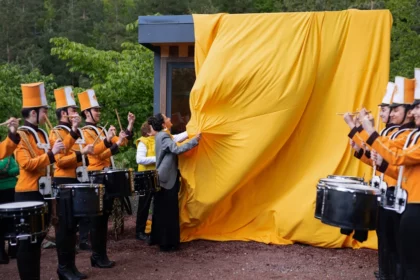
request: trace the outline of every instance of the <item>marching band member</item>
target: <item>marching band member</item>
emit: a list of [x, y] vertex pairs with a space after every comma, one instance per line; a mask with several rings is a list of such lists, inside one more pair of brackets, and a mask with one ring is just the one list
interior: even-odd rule
[[[379, 278], [394, 278], [401, 272], [401, 265], [399, 259], [398, 233], [399, 225], [400, 215], [394, 211], [385, 209], [380, 207], [379, 212], [377, 230], [378, 240]], [[396, 141], [400, 139], [406, 139], [414, 127], [413, 116], [411, 110], [411, 104], [414, 98], [413, 80], [406, 79], [402, 77], [396, 77], [394, 86], [388, 87], [387, 95], [392, 91], [392, 102], [389, 107], [391, 108], [390, 119], [390, 123], [399, 125], [398, 130], [393, 133], [388, 138], [390, 128], [385, 128], [382, 133], [382, 137], [388, 141]], [[386, 191], [386, 197], [393, 193], [396, 185], [397, 172], [384, 172], [385, 162], [377, 166], [377, 171], [383, 173], [384, 180], [389, 187]], [[367, 140], [367, 134], [359, 129], [360, 134], [357, 136], [364, 144]], [[373, 149], [371, 153], [374, 156], [376, 153]], [[354, 135], [352, 139], [357, 139]], [[392, 170], [396, 170], [395, 166]]]
[[[118, 138], [115, 135], [115, 127], [110, 126], [108, 133], [98, 126], [100, 119], [100, 108], [94, 90], [90, 89], [86, 91], [78, 94], [82, 115], [86, 122], [86, 126], [82, 129], [86, 143], [94, 145], [92, 154], [88, 155], [89, 164], [88, 171], [97, 171], [113, 167], [113, 160], [112, 156], [116, 154], [119, 150], [119, 146], [127, 144], [127, 139], [131, 139], [135, 116], [131, 113], [128, 114], [128, 126], [126, 131], [121, 131]], [[92, 247], [91, 266], [101, 268], [110, 268], [114, 266], [115, 262], [109, 260], [106, 249], [107, 241], [108, 218], [112, 210], [113, 198], [106, 195], [105, 193], [103, 201], [103, 215], [91, 218], [91, 239]], [[98, 144], [94, 143], [99, 135], [102, 139]]]
[[6, 122], [8, 129], [8, 135], [5, 140], [0, 143], [0, 159], [2, 159], [9, 156], [13, 154], [14, 151], [19, 143], [20, 139], [20, 137], [17, 133], [17, 129], [19, 124], [19, 121], [15, 118], [11, 117], [13, 118], [9, 118]]
[[[418, 237], [420, 234], [420, 224], [419, 220], [420, 210], [420, 188], [418, 175], [420, 170], [420, 145], [419, 141], [415, 142], [415, 137], [409, 138], [410, 144], [406, 150], [403, 147], [407, 139], [401, 139], [391, 142], [381, 138], [372, 126], [363, 121], [363, 127], [369, 136], [366, 143], [372, 147], [390, 166], [404, 166], [401, 181], [402, 187], [408, 194], [407, 202], [405, 210], [402, 214], [400, 219], [398, 237], [400, 248], [400, 255], [402, 267], [402, 272], [399, 276], [403, 279], [420, 279], [420, 268], [418, 265], [420, 262], [420, 255], [418, 251], [420, 244]], [[415, 99], [412, 104], [414, 107], [412, 111], [414, 116], [416, 126], [420, 128], [420, 90], [418, 85], [415, 90]], [[416, 80], [420, 79], [420, 69], [415, 69]], [[361, 117], [365, 118], [365, 112], [361, 111]]]
[[[0, 143], [0, 160], [7, 160], [7, 166], [10, 166], [5, 171], [7, 175], [0, 174], [0, 176], [5, 179], [0, 180], [1, 184], [0, 189], [0, 204], [5, 203], [14, 202], [14, 190], [16, 179], [17, 174], [13, 174], [13, 182], [10, 182], [10, 170], [16, 163], [14, 158], [9, 156], [12, 155], [20, 140], [20, 136], [16, 133], [18, 126], [18, 120], [15, 118], [10, 118], [6, 123], [9, 129], [8, 137]], [[5, 242], [3, 234], [3, 228], [0, 224], [0, 264], [5, 264], [9, 263], [9, 258], [5, 250]], [[16, 165], [17, 172], [18, 174], [18, 168]], [[5, 159], [9, 157], [9, 160]], [[9, 179], [5, 178], [9, 177]], [[7, 182], [3, 181], [7, 180]]]
[[[75, 253], [77, 225], [80, 219], [74, 218], [66, 210], [64, 198], [60, 196], [58, 203], [59, 222], [56, 234], [56, 241], [58, 261], [59, 265], [57, 271], [60, 279], [84, 279], [88, 276], [79, 272], [75, 265]], [[69, 86], [54, 90], [54, 94], [56, 102], [56, 114], [59, 124], [50, 133], [50, 142], [52, 146], [58, 140], [65, 139], [68, 134], [72, 134], [72, 136], [80, 139], [81, 134], [74, 132], [81, 119], [77, 112], [77, 107], [75, 102], [72, 88]], [[84, 148], [80, 143], [75, 143], [71, 148], [62, 153], [56, 155], [55, 171], [53, 181], [56, 185], [78, 183], [76, 169], [81, 166], [83, 157], [93, 151], [93, 145], [86, 145]]]
[[[55, 157], [61, 150], [71, 148], [77, 138], [70, 135], [61, 141], [57, 141], [50, 149], [47, 133], [38, 127], [39, 124], [44, 124], [46, 121], [49, 105], [48, 107], [44, 86], [41, 81], [40, 83], [24, 84], [21, 85], [23, 102], [22, 107], [22, 115], [25, 120], [24, 126], [17, 129], [21, 139], [15, 151], [16, 159], [20, 167], [20, 175], [15, 190], [15, 201], [44, 201], [44, 198], [39, 191], [39, 184], [42, 180], [46, 186], [51, 180], [48, 167], [55, 162]], [[40, 263], [41, 245], [43, 237], [37, 239], [36, 243], [32, 244], [30, 239], [24, 240], [19, 240], [17, 252], [17, 262], [19, 273], [21, 279], [40, 279]]]

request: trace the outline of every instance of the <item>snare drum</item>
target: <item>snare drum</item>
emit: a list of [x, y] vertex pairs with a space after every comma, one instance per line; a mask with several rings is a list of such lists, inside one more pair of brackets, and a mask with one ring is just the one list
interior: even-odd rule
[[326, 224], [346, 229], [363, 230], [373, 230], [376, 228], [378, 207], [379, 203], [378, 199], [380, 195], [380, 190], [361, 184], [330, 183], [325, 185], [321, 221]]
[[5, 233], [4, 237], [9, 240], [10, 245], [15, 246], [18, 240], [29, 239], [33, 243], [37, 243], [37, 237], [41, 237], [46, 235], [48, 231], [48, 227], [49, 223], [48, 218], [48, 208], [47, 203], [39, 201], [25, 201], [21, 202], [17, 202], [2, 204], [0, 204], [0, 221]]
[[[59, 192], [60, 200], [63, 196], [63, 192], [71, 192], [71, 200], [70, 204], [72, 209], [72, 215], [75, 217], [82, 217], [97, 216], [102, 215], [103, 207], [104, 186], [101, 184], [88, 184], [63, 184], [59, 185]], [[64, 203], [64, 201], [60, 201], [60, 203]]]
[[325, 186], [329, 183], [335, 183], [350, 184], [354, 184], [355, 182], [354, 180], [346, 179], [322, 178], [324, 179], [320, 179], [317, 185], [316, 198], [315, 214], [315, 218], [320, 219], [321, 219], [322, 215], [322, 207], [324, 198], [324, 194]]
[[133, 172], [131, 169], [110, 169], [112, 170], [94, 171], [89, 172], [90, 181], [93, 183], [103, 184], [105, 187], [106, 196], [116, 197], [117, 196], [121, 197], [122, 196], [131, 196], [135, 191], [134, 187], [134, 183]]
[[134, 184], [135, 192], [141, 196], [143, 196], [147, 193], [159, 191], [160, 189], [158, 182], [158, 174], [156, 170], [147, 170], [149, 171], [135, 172], [134, 173]]
[[351, 180], [364, 183], [364, 178], [360, 177], [350, 176], [332, 175], [328, 175], [327, 178], [330, 179], [347, 180]]

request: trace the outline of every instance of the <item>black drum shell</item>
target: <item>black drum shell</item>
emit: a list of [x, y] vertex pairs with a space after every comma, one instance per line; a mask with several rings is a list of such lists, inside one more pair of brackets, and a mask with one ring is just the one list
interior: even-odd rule
[[[317, 185], [316, 199], [315, 210], [315, 215], [314, 215], [316, 219], [321, 219], [322, 215], [322, 206], [324, 198], [324, 189], [326, 185], [328, 182], [334, 184], [334, 183], [347, 184], [352, 184], [359, 183], [359, 181], [355, 179], [354, 180], [350, 179], [343, 179], [343, 176], [339, 177], [340, 176], [330, 175], [329, 174], [328, 178], [324, 178], [320, 179]], [[332, 187], [335, 185], [330, 185], [328, 186]], [[352, 178], [356, 178], [358, 177], [350, 177]], [[338, 178], [333, 178], [336, 177]]]
[[318, 183], [317, 186], [316, 198], [315, 213], [315, 218], [320, 219], [321, 219], [322, 215], [322, 206], [324, 193], [325, 185]]
[[324, 204], [321, 221], [326, 224], [346, 229], [363, 230], [372, 230], [376, 229], [378, 208], [378, 195], [355, 192], [345, 191], [339, 187], [335, 188], [326, 186], [324, 190]]
[[62, 196], [62, 192], [71, 192], [71, 200], [70, 204], [72, 205], [72, 216], [77, 217], [84, 217], [99, 216], [103, 214], [103, 206], [104, 186], [99, 184], [64, 184], [59, 186], [60, 192], [60, 199], [59, 203], [64, 203]]
[[0, 225], [3, 229], [5, 239], [15, 239], [18, 235], [27, 234], [38, 236], [46, 235], [48, 230], [49, 222], [48, 207], [47, 203], [38, 206], [21, 208], [17, 209], [0, 209]]
[[110, 170], [108, 171], [93, 171], [89, 172], [89, 176], [93, 184], [94, 183], [103, 184], [105, 187], [105, 195], [108, 197], [112, 197], [131, 196], [132, 194], [131, 179], [130, 170]]
[[155, 170], [145, 170], [147, 171], [135, 172], [134, 173], [134, 188], [137, 193], [154, 192], [158, 189], [158, 180], [157, 171]]

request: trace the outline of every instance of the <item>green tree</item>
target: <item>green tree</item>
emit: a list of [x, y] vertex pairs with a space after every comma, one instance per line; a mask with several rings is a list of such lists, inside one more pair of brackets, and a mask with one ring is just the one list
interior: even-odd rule
[[[80, 73], [87, 76], [90, 79], [92, 88], [95, 90], [100, 103], [103, 108], [103, 112], [101, 116], [103, 124], [108, 123], [118, 126], [114, 109], [117, 109], [122, 121], [123, 126], [127, 124], [126, 117], [129, 112], [135, 113], [137, 119], [134, 131], [138, 132], [143, 121], [153, 113], [153, 56], [152, 52], [138, 44], [125, 42], [122, 46], [122, 52], [110, 51], [103, 51], [77, 43], [69, 41], [67, 38], [54, 38], [50, 40], [54, 47], [51, 50], [51, 54], [57, 56], [59, 59], [67, 61], [70, 71]], [[132, 156], [133, 151], [125, 151], [120, 157], [131, 166], [135, 166], [135, 156]], [[140, 133], [136, 133], [136, 138], [139, 134]]]
[[392, 11], [393, 17], [393, 26], [391, 40], [391, 66], [390, 81], [394, 77], [398, 75], [412, 78], [413, 76], [415, 67], [420, 67], [420, 12], [420, 2], [415, 0], [388, 0], [385, 6]]
[[[26, 83], [30, 83], [44, 81], [47, 98], [49, 103], [54, 102], [53, 89], [57, 87], [54, 81], [54, 77], [51, 75], [46, 76], [41, 74], [38, 69], [34, 69], [30, 72], [26, 72], [21, 66], [13, 64], [2, 64], [0, 67], [0, 106], [2, 109], [0, 112], [0, 123], [11, 117], [20, 117], [21, 113], [22, 101], [21, 84]], [[4, 135], [5, 130], [3, 126], [1, 133], [1, 135]]]

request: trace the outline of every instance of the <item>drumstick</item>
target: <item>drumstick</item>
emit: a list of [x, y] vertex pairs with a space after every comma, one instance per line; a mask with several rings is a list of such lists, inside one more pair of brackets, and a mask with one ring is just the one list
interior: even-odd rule
[[[0, 123], [0, 126], [3, 126], [9, 124], [9, 121], [4, 121], [6, 122]], [[19, 121], [22, 120], [20, 119], [22, 118], [19, 118], [15, 120]]]
[[61, 140], [61, 141], [63, 140], [61, 136], [58, 132], [58, 131], [55, 130], [50, 121], [47, 115], [46, 116], [46, 123], [48, 127], [49, 125], [49, 129], [54, 132], [55, 132], [57, 139]]
[[115, 109], [116, 114], [120, 128], [120, 131], [124, 131], [123, 130], [120, 119], [117, 109]]
[[[358, 111], [354, 112], [348, 114], [350, 115], [356, 115], [360, 112]], [[343, 115], [347, 113], [345, 113], [335, 113], [338, 115]], [[367, 111], [367, 113], [371, 113], [371, 111]]]
[[107, 126], [108, 122], [103, 126], [103, 127], [101, 131], [94, 141], [93, 144], [94, 145], [95, 145], [97, 141], [100, 137], [100, 136], [103, 132], [104, 131], [106, 126]]

